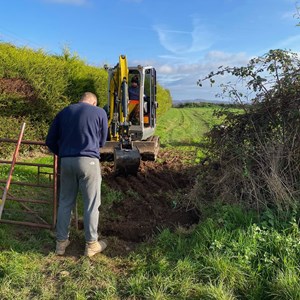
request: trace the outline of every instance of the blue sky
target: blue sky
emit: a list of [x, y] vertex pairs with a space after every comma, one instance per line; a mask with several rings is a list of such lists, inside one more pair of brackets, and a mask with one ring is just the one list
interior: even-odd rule
[[130, 65], [145, 64], [156, 67], [159, 84], [169, 89], [174, 100], [203, 98], [209, 100], [215, 99], [216, 89], [206, 86], [201, 88], [196, 85], [197, 80], [222, 65], [245, 65], [251, 57], [264, 54], [271, 49], [280, 48], [300, 52], [300, 28], [295, 25], [299, 22], [295, 17], [297, 1], [291, 0], [130, 0], [12, 0], [0, 2], [0, 41], [42, 50], [51, 54], [61, 54], [63, 47], [67, 46], [88, 63], [98, 66], [105, 64], [116, 65], [119, 54], [126, 54]]

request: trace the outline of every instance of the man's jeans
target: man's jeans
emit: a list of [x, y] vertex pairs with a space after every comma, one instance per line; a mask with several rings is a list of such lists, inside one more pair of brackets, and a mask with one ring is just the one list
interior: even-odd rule
[[60, 195], [58, 210], [58, 216], [56, 228], [57, 232], [57, 240], [66, 240], [69, 236], [69, 228], [72, 210], [75, 206], [78, 189], [81, 192], [84, 204], [84, 226], [86, 242], [97, 241], [98, 237], [99, 207], [101, 203], [101, 182], [102, 180], [99, 159], [88, 157], [66, 157], [61, 159]]

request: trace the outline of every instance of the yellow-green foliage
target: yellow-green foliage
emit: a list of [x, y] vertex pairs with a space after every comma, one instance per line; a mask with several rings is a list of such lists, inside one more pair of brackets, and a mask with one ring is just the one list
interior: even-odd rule
[[157, 86], [157, 101], [159, 106], [158, 107], [157, 113], [158, 117], [162, 115], [172, 107], [172, 98], [169, 90], [165, 89], [161, 86], [158, 83]]
[[[99, 100], [99, 106], [103, 107], [107, 101], [107, 72], [102, 68], [88, 65], [76, 55], [72, 55], [68, 50], [64, 50], [63, 55], [50, 55], [41, 50], [33, 50], [25, 47], [21, 48], [7, 43], [0, 43], [0, 137], [17, 137], [22, 121], [27, 123], [27, 128], [31, 128], [27, 133], [27, 139], [40, 140], [44, 139], [51, 121], [58, 111], [71, 103], [77, 102], [83, 92], [90, 91], [96, 94]], [[161, 115], [171, 107], [172, 101], [169, 91], [164, 89], [158, 84], [157, 100], [159, 104], [158, 115]]]
[[[10, 44], [0, 43], [0, 113], [1, 137], [16, 137], [22, 122], [27, 122], [27, 139], [44, 139], [49, 125], [54, 116], [59, 110], [73, 102], [77, 102], [81, 94], [86, 91], [91, 91], [95, 93], [100, 100], [100, 105], [104, 105], [107, 92], [107, 74], [105, 70], [87, 65], [76, 56], [57, 56], [49, 55], [41, 50], [36, 51], [26, 48], [19, 48]], [[33, 128], [29, 132], [28, 128]]]
[[88, 91], [92, 92], [96, 94], [99, 100], [99, 106], [103, 107], [107, 102], [107, 73], [104, 69], [100, 68], [93, 67], [86, 64], [78, 58], [74, 57], [67, 60], [68, 64], [69, 76], [69, 84], [67, 89], [67, 93], [70, 97], [70, 98], [75, 100], [76, 103], [84, 91]]

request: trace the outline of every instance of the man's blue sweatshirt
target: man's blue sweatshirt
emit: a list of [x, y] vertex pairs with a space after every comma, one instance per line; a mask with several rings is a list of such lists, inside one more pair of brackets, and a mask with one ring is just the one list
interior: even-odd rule
[[80, 102], [68, 106], [58, 113], [54, 119], [50, 127], [46, 140], [46, 144], [52, 152], [60, 157], [72, 157], [83, 156], [100, 158], [100, 147], [104, 147], [107, 136], [108, 125], [106, 112], [102, 108], [85, 103]]

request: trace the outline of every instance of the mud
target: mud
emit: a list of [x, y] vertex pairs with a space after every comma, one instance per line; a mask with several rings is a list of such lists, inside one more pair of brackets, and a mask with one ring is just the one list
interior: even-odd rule
[[165, 228], [173, 229], [179, 226], [188, 228], [199, 221], [199, 213], [193, 208], [187, 206], [188, 201], [184, 201], [186, 195], [194, 183], [195, 173], [194, 167], [184, 164], [180, 155], [169, 151], [160, 151], [157, 162], [142, 162], [139, 173], [135, 176], [120, 177], [114, 175], [112, 163], [102, 163], [103, 182], [113, 189], [122, 192], [122, 198], [119, 202], [114, 202], [108, 210], [101, 212], [101, 216], [100, 228], [102, 236], [113, 237], [124, 241], [136, 243], [143, 242], [152, 237], [152, 235]]

